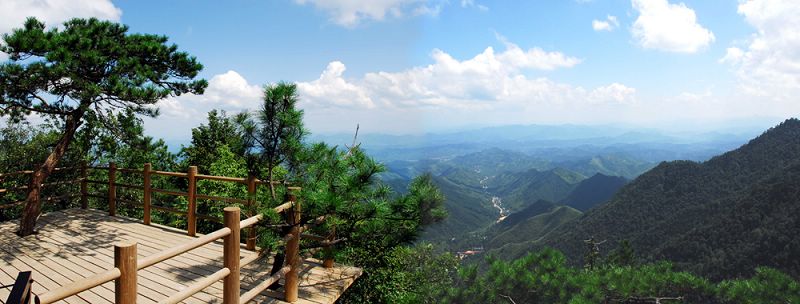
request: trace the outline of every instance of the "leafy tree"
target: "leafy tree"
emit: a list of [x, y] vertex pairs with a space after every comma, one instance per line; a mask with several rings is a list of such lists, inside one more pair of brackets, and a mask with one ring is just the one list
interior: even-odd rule
[[149, 116], [157, 116], [158, 110], [149, 106], [168, 96], [189, 93], [202, 93], [207, 85], [206, 80], [193, 80], [202, 67], [195, 58], [184, 52], [179, 52], [176, 45], [167, 45], [167, 37], [147, 34], [127, 34], [128, 26], [95, 19], [75, 19], [65, 22], [63, 29], [55, 28], [45, 31], [45, 24], [33, 18], [28, 18], [22, 29], [16, 29], [9, 35], [2, 36], [5, 42], [0, 50], [10, 55], [10, 61], [0, 65], [0, 116], [7, 116], [13, 121], [23, 121], [29, 114], [34, 113], [53, 121], [61, 127], [62, 134], [52, 151], [36, 170], [31, 180], [19, 232], [23, 236], [33, 233], [36, 219], [41, 211], [40, 195], [42, 183], [54, 169], [67, 150], [77, 131], [84, 122], [91, 121], [100, 127], [115, 130], [111, 117], [120, 111]]
[[[266, 167], [266, 180], [271, 182], [275, 180], [275, 173], [279, 165], [284, 165], [289, 172], [295, 171], [299, 164], [299, 155], [303, 148], [302, 139], [307, 133], [303, 126], [303, 111], [296, 108], [298, 100], [296, 84], [283, 82], [264, 86], [264, 102], [254, 117], [241, 117], [241, 124], [245, 136], [245, 145], [250, 153], [251, 157], [247, 162], [254, 174], [260, 175], [258, 165], [263, 163]], [[276, 199], [275, 187], [270, 184], [272, 198]]]
[[192, 136], [191, 143], [188, 147], [184, 147], [181, 152], [184, 157], [184, 168], [193, 165], [198, 166], [199, 172], [203, 174], [209, 173], [210, 166], [219, 159], [220, 155], [218, 149], [223, 146], [226, 146], [225, 151], [228, 151], [235, 156], [244, 160], [244, 156], [246, 151], [245, 143], [242, 132], [239, 128], [239, 120], [244, 119], [245, 115], [240, 114], [232, 117], [228, 116], [225, 111], [212, 110], [208, 114], [207, 123], [192, 129]]

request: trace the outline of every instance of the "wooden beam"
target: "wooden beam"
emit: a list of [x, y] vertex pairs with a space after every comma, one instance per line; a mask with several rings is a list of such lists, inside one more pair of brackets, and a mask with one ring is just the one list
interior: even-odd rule
[[[258, 209], [256, 206], [256, 198], [257, 190], [256, 177], [251, 175], [247, 178], [247, 187], [248, 193], [247, 208], [250, 209], [248, 213]], [[248, 250], [255, 250], [256, 246], [256, 231], [255, 226], [251, 226], [246, 229], [247, 233], [246, 248]]]
[[292, 212], [287, 213], [289, 222], [291, 229], [289, 233], [292, 238], [287, 241], [285, 248], [285, 253], [286, 263], [290, 268], [286, 275], [285, 280], [284, 293], [285, 301], [292, 303], [297, 301], [299, 288], [299, 272], [300, 260], [299, 253], [300, 233], [301, 205], [291, 189], [287, 195], [287, 201], [293, 202]]
[[143, 223], [147, 225], [151, 225], [151, 167], [151, 163], [145, 163], [143, 170]]
[[197, 166], [190, 166], [187, 174], [188, 182], [188, 199], [187, 222], [187, 232], [189, 236], [195, 236], [197, 227], [196, 208], [197, 208], [196, 203], [197, 190], [196, 184]]
[[116, 172], [116, 164], [112, 162], [113, 163], [109, 163], [108, 184], [108, 200], [109, 216], [115, 216], [116, 212], [116, 190], [115, 186]]
[[87, 184], [88, 174], [87, 165], [84, 161], [84, 163], [81, 167], [81, 182], [80, 186], [81, 198], [81, 208], [83, 209], [87, 209], [88, 207], [88, 196], [87, 198], [88, 190], [88, 182]]
[[114, 245], [114, 264], [115, 268], [119, 269], [120, 275], [115, 281], [115, 304], [135, 304], [137, 296], [137, 246], [135, 242], [122, 242]]
[[224, 223], [226, 228], [230, 229], [230, 234], [224, 237], [223, 242], [223, 265], [231, 272], [224, 278], [223, 285], [223, 304], [240, 304], [240, 209], [237, 207], [226, 207], [224, 210]]
[[33, 281], [31, 271], [22, 271], [24, 272], [19, 272], [11, 291], [5, 303], [10, 304], [26, 304], [31, 303], [31, 289]]

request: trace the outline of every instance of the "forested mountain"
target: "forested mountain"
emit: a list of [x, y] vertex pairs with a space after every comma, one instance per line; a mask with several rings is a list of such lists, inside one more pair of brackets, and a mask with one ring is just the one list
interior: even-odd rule
[[570, 207], [557, 204], [544, 200], [540, 200], [517, 212], [511, 214], [503, 220], [491, 226], [485, 233], [486, 240], [484, 246], [486, 250], [490, 250], [502, 247], [508, 244], [520, 243], [537, 240], [563, 224], [572, 220], [580, 216], [581, 212]]
[[597, 173], [614, 176], [621, 176], [630, 179], [634, 178], [644, 172], [654, 167], [656, 163], [648, 161], [644, 161], [634, 157], [611, 153], [612, 154], [601, 154], [576, 160], [560, 162], [556, 164], [557, 166], [570, 169], [571, 170], [587, 176], [591, 176]]
[[491, 202], [491, 196], [487, 194], [483, 191], [460, 183], [448, 177], [439, 176], [434, 178], [434, 182], [445, 196], [444, 206], [449, 215], [442, 222], [427, 227], [422, 237], [428, 241], [450, 240], [454, 238], [460, 239], [472, 231], [491, 225], [498, 217], [497, 210], [492, 207]]
[[609, 251], [622, 240], [629, 240], [639, 256], [647, 260], [665, 259], [675, 261], [678, 266], [718, 279], [751, 274], [756, 265], [775, 267], [800, 278], [800, 238], [800, 217], [800, 193], [798, 186], [800, 182], [800, 121], [791, 118], [739, 148], [701, 163], [686, 161], [664, 162], [625, 186], [606, 204], [591, 210], [578, 220], [562, 226], [532, 247], [550, 246], [562, 250], [573, 260], [579, 261], [585, 250], [584, 240], [593, 235], [597, 240], [608, 240], [601, 250]]
[[503, 198], [503, 202], [506, 207], [513, 212], [521, 209], [540, 200], [555, 201], [560, 201], [569, 195], [569, 194], [585, 176], [562, 168], [558, 168], [545, 171], [540, 171], [533, 169], [524, 172], [504, 173], [488, 180], [488, 190], [492, 193]]
[[628, 182], [625, 178], [617, 176], [609, 176], [599, 173], [593, 176], [580, 182], [570, 194], [560, 202], [581, 211], [585, 211], [599, 204], [607, 201], [623, 186]]

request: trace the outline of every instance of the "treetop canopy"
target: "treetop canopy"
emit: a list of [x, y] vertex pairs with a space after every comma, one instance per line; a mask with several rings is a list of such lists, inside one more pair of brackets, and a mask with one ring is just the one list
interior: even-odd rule
[[17, 120], [32, 112], [61, 117], [80, 112], [88, 112], [105, 117], [116, 109], [122, 109], [149, 116], [157, 116], [157, 109], [148, 106], [166, 97], [186, 93], [202, 94], [208, 83], [204, 79], [194, 80], [203, 67], [193, 56], [179, 51], [175, 44], [168, 45], [166, 36], [147, 34], [129, 34], [127, 25], [95, 19], [73, 19], [64, 23], [63, 28], [46, 29], [44, 23], [32, 17], [27, 19], [23, 27], [3, 36], [4, 43], [0, 43], [0, 51], [9, 54], [10, 60], [0, 65], [0, 116], [8, 115]]

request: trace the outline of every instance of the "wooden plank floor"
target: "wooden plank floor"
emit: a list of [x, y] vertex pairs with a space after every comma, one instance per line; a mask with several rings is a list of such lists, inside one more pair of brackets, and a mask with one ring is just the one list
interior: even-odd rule
[[[182, 232], [168, 227], [144, 225], [135, 220], [111, 216], [96, 210], [70, 209], [41, 215], [37, 234], [22, 238], [14, 234], [18, 226], [16, 221], [0, 223], [0, 286], [13, 283], [19, 271], [32, 270], [34, 279], [33, 292], [39, 294], [44, 292], [113, 267], [113, 244], [120, 241], [137, 241], [139, 259], [193, 239]], [[222, 240], [206, 245], [139, 271], [137, 303], [155, 303], [222, 268]], [[308, 259], [303, 262], [300, 275], [299, 303], [333, 303], [361, 273], [361, 269], [337, 264], [334, 268], [324, 269], [318, 260]], [[271, 258], [258, 258], [256, 252], [241, 249], [242, 262], [253, 261], [241, 268], [241, 283], [242, 293], [247, 291], [267, 277], [271, 267]], [[113, 281], [63, 300], [62, 303], [114, 303]], [[221, 303], [222, 285], [221, 280], [188, 299], [184, 303]], [[282, 290], [278, 292], [266, 291], [251, 303], [282, 303]], [[6, 299], [10, 290], [0, 288], [0, 303]]]

